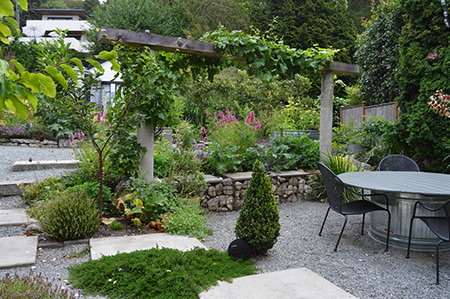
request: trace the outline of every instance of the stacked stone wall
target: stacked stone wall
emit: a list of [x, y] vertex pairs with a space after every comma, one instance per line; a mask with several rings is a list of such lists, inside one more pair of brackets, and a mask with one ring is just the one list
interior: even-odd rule
[[[247, 177], [239, 179], [211, 177], [207, 179], [209, 186], [202, 196], [201, 204], [204, 208], [214, 212], [239, 210], [244, 199], [245, 190], [249, 187], [251, 175], [247, 173]], [[311, 174], [302, 172], [288, 172], [279, 174], [273, 173], [269, 173], [270, 178], [277, 203], [294, 203], [300, 200], [309, 200], [311, 195], [312, 188], [310, 186], [312, 182]]]
[[47, 140], [42, 140], [19, 138], [0, 138], [0, 146], [19, 146], [24, 147], [47, 148], [72, 148], [75, 146], [67, 139], [60, 139], [59, 141]]

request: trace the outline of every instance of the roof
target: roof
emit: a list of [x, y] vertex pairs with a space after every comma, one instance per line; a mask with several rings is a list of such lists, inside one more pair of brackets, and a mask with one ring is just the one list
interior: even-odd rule
[[79, 16], [82, 20], [86, 20], [86, 19], [91, 16], [83, 9], [35, 9], [34, 11], [38, 14], [42, 16], [43, 15], [75, 15]]

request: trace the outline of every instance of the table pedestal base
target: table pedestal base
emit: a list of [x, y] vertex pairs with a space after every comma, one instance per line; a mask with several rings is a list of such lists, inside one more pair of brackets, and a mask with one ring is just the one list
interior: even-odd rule
[[[391, 213], [390, 246], [407, 249], [410, 223], [416, 201], [420, 201], [425, 203], [430, 206], [435, 207], [439, 206], [449, 198], [447, 197], [436, 197], [424, 196], [401, 193], [385, 193], [389, 198], [389, 209]], [[411, 243], [411, 250], [427, 252], [435, 252], [436, 246], [440, 239], [436, 237], [420, 219], [414, 219]], [[371, 212], [371, 223], [369, 231], [369, 236], [375, 240], [384, 244], [386, 243], [387, 220], [387, 213], [383, 211]], [[385, 201], [383, 197], [374, 197], [371, 198], [373, 202], [381, 206], [385, 207]], [[436, 215], [423, 209], [418, 208], [417, 215]], [[444, 242], [440, 247], [440, 251], [445, 251], [450, 250], [450, 243]]]

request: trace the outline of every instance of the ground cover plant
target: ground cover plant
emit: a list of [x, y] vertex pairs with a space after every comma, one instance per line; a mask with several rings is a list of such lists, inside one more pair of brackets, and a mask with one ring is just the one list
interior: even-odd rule
[[39, 275], [35, 275], [30, 271], [29, 276], [19, 276], [18, 274], [12, 275], [8, 272], [4, 277], [0, 279], [0, 298], [17, 298], [32, 299], [36, 298], [49, 299], [74, 299], [80, 297], [74, 291], [70, 292], [66, 289], [64, 290], [59, 287], [54, 287], [51, 282], [44, 278], [40, 272]]
[[137, 251], [130, 253], [123, 253], [112, 256], [105, 256], [98, 260], [94, 260], [69, 268], [70, 281], [74, 287], [84, 289], [84, 292], [94, 295], [103, 295], [112, 298], [197, 298], [199, 293], [216, 284], [218, 280], [230, 281], [232, 278], [254, 274], [255, 270], [252, 260], [244, 261], [231, 259], [226, 253], [222, 253], [216, 250], [207, 250], [198, 248], [185, 252], [167, 248], [154, 248], [149, 250]]

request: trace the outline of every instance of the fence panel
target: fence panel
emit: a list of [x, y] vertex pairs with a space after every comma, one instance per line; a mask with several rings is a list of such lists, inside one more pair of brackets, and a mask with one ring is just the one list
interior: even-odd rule
[[395, 102], [391, 102], [393, 103], [389, 103], [371, 106], [365, 106], [364, 103], [360, 106], [349, 107], [345, 108], [341, 108], [341, 123], [346, 124], [353, 122], [354, 125], [357, 126], [365, 119], [366, 121], [370, 121], [369, 117], [378, 117], [383, 118], [393, 123], [397, 118], [398, 113], [396, 113], [397, 106]]

